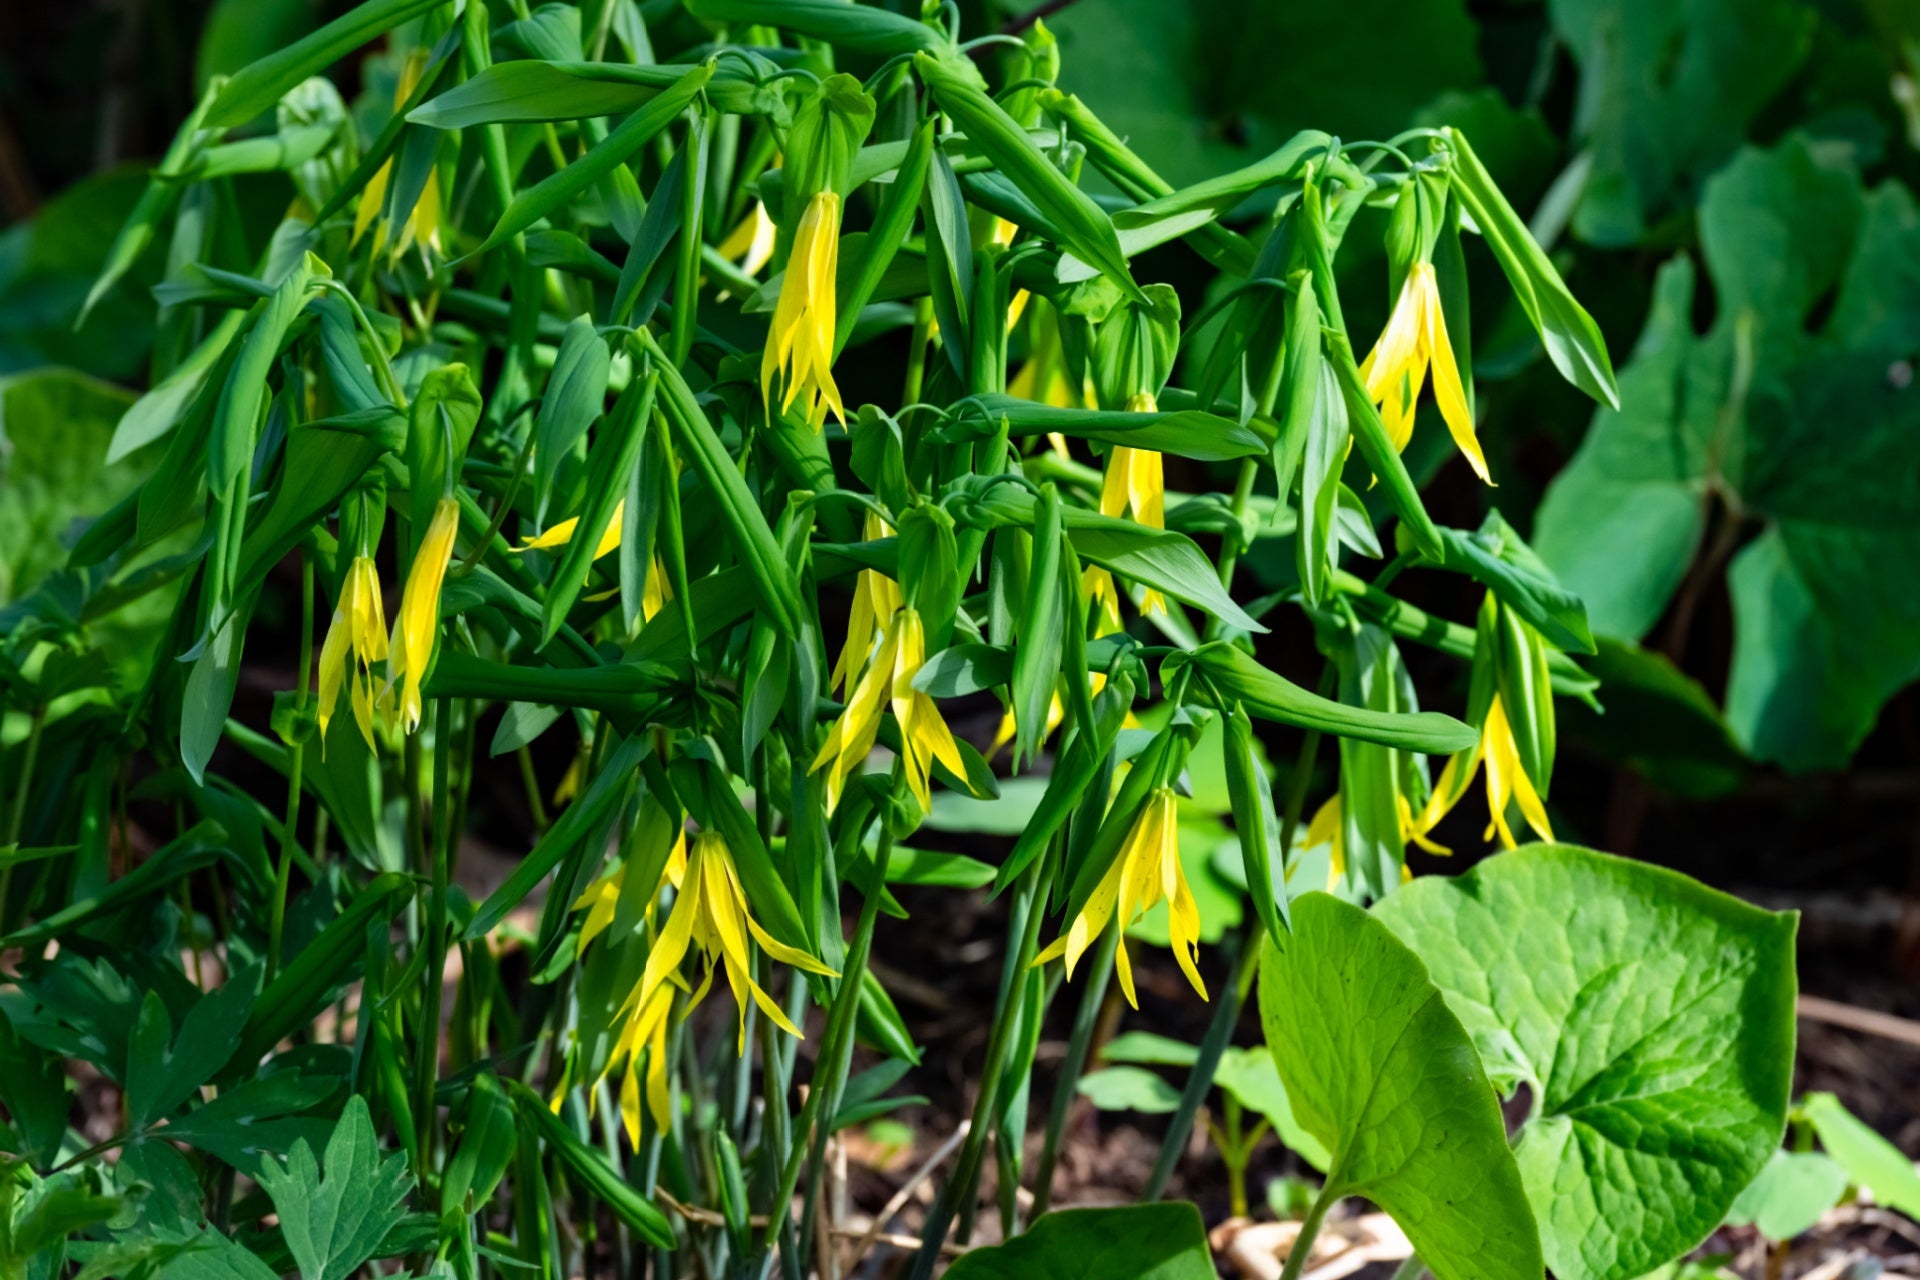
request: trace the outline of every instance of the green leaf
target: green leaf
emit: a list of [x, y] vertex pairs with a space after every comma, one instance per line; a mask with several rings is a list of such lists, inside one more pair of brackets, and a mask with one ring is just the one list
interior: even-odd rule
[[208, 128], [224, 128], [245, 124], [273, 107], [284, 93], [395, 27], [436, 7], [441, 0], [368, 0], [323, 27], [238, 71], [227, 83], [208, 112], [205, 123]]
[[991, 865], [964, 855], [895, 845], [889, 853], [886, 877], [887, 882], [965, 889], [979, 888], [991, 883], [996, 871]]
[[1842, 1165], [1853, 1182], [1868, 1189], [1876, 1200], [1912, 1217], [1920, 1217], [1920, 1174], [1900, 1150], [1848, 1111], [1833, 1094], [1821, 1092], [1809, 1095], [1801, 1105], [1827, 1153]]
[[840, 0], [688, 0], [687, 11], [706, 21], [782, 27], [856, 52], [888, 56], [920, 49], [939, 49], [947, 42], [935, 28], [876, 5], [851, 3]]
[[256, 962], [231, 977], [224, 985], [202, 996], [184, 1018], [177, 1037], [172, 1034], [171, 1020], [158, 993], [149, 989], [135, 1027], [125, 1081], [128, 1126], [141, 1127], [172, 1112], [230, 1061], [261, 985], [262, 967]]
[[325, 1149], [324, 1175], [305, 1139], [294, 1144], [284, 1167], [272, 1160], [264, 1161], [257, 1177], [275, 1205], [284, 1237], [304, 1280], [343, 1280], [375, 1254], [387, 1232], [405, 1216], [404, 1202], [414, 1184], [404, 1156], [396, 1153], [382, 1160], [365, 1098], [356, 1094], [350, 1099]]
[[627, 1182], [602, 1153], [589, 1146], [548, 1109], [546, 1102], [519, 1081], [510, 1079], [504, 1082], [526, 1134], [538, 1138], [564, 1165], [573, 1179], [608, 1207], [617, 1218], [636, 1231], [643, 1240], [667, 1250], [675, 1247], [675, 1234], [664, 1213]]
[[1325, 1196], [1365, 1195], [1392, 1215], [1438, 1280], [1538, 1280], [1543, 1270], [1539, 1239], [1497, 1102], [1472, 1041], [1419, 960], [1386, 926], [1357, 907], [1321, 893], [1308, 893], [1292, 903], [1293, 932], [1267, 944], [1261, 963], [1258, 1000], [1268, 1044], [1300, 1125], [1331, 1153]]
[[69, 369], [45, 369], [0, 379], [0, 439], [7, 451], [0, 486], [0, 600], [16, 601], [65, 558], [59, 540], [73, 521], [101, 513], [133, 489], [143, 459], [104, 466], [100, 464], [115, 425], [132, 401], [123, 389]]
[[1111, 1111], [1134, 1111], [1146, 1114], [1170, 1114], [1178, 1109], [1181, 1095], [1167, 1080], [1155, 1073], [1134, 1066], [1117, 1066], [1091, 1072], [1083, 1076], [1077, 1084], [1078, 1092], [1089, 1099], [1097, 1109]]
[[1516, 1147], [1520, 1170], [1537, 1212], [1548, 1265], [1564, 1280], [1629, 1280], [1691, 1249], [1713, 1229], [1779, 1143], [1785, 1124], [1794, 1034], [1794, 915], [1763, 912], [1671, 871], [1570, 846], [1538, 844], [1496, 856], [1457, 878], [1420, 878], [1376, 905], [1375, 914], [1419, 953], [1471, 1032], [1494, 1079], [1507, 1091], [1524, 1081], [1533, 1093], [1533, 1113]]
[[1759, 1175], [1738, 1197], [1728, 1214], [1729, 1225], [1753, 1225], [1767, 1238], [1778, 1241], [1790, 1240], [1813, 1228], [1827, 1211], [1837, 1205], [1847, 1189], [1848, 1171], [1832, 1158], [1819, 1153], [1776, 1150]]
[[1175, 653], [1163, 665], [1168, 672], [1190, 664], [1227, 698], [1239, 700], [1248, 712], [1261, 718], [1391, 747], [1434, 754], [1446, 754], [1470, 748], [1478, 739], [1478, 732], [1461, 722], [1438, 712], [1395, 713], [1376, 711], [1332, 701], [1296, 685], [1264, 667], [1238, 647], [1216, 641], [1195, 650]]
[[1792, 136], [1770, 151], [1746, 150], [1708, 183], [1700, 212], [1702, 252], [1711, 274], [1717, 314], [1706, 335], [1694, 332], [1694, 268], [1685, 258], [1663, 267], [1635, 358], [1623, 377], [1621, 410], [1600, 410], [1578, 454], [1545, 495], [1534, 544], [1565, 585], [1587, 601], [1596, 632], [1637, 641], [1665, 611], [1704, 539], [1709, 494], [1717, 492], [1761, 532], [1734, 555], [1729, 577], [1736, 627], [1725, 711], [1735, 736], [1757, 758], [1798, 770], [1842, 765], [1871, 729], [1886, 699], [1920, 672], [1920, 599], [1884, 567], [1920, 560], [1920, 458], [1911, 447], [1920, 401], [1886, 391], [1888, 370], [1920, 344], [1920, 322], [1904, 303], [1920, 270], [1920, 215], [1908, 190], [1893, 181], [1863, 193], [1858, 174], [1803, 137]]
[[181, 1243], [179, 1250], [166, 1260], [157, 1272], [158, 1280], [279, 1280], [276, 1272], [256, 1254], [238, 1242], [224, 1235], [209, 1225], [203, 1225]]
[[1325, 1146], [1304, 1129], [1296, 1118], [1284, 1085], [1281, 1081], [1272, 1054], [1263, 1049], [1229, 1047], [1224, 1052], [1216, 1069], [1215, 1080], [1218, 1087], [1232, 1095], [1242, 1106], [1263, 1116], [1271, 1123], [1278, 1138], [1313, 1167], [1325, 1174], [1333, 1157]]
[[1198, 1060], [1199, 1052], [1198, 1046], [1149, 1032], [1129, 1031], [1116, 1036], [1101, 1049], [1100, 1058], [1106, 1062], [1191, 1066]]
[[169, 1140], [181, 1142], [219, 1158], [252, 1177], [272, 1153], [290, 1152], [297, 1143], [318, 1144], [331, 1129], [324, 1117], [302, 1114], [338, 1093], [342, 1082], [335, 1076], [309, 1075], [294, 1071], [278, 1071], [273, 1074], [224, 1088], [218, 1097], [169, 1122], [159, 1133]]
[[1110, 218], [1091, 197], [1077, 187], [1034, 146], [1023, 129], [983, 90], [977, 70], [961, 56], [921, 52], [914, 56], [914, 67], [940, 105], [981, 152], [1035, 205], [1061, 237], [1062, 247], [1100, 272], [1129, 297], [1145, 305], [1147, 299], [1128, 271], [1126, 258]]
[[[555, 478], [563, 461], [568, 458], [604, 410], [611, 358], [606, 341], [600, 337], [590, 315], [575, 316], [564, 333], [535, 422], [534, 478], [537, 521], [544, 526]], [[579, 530], [579, 537], [590, 547], [597, 536]]]
[[1666, 655], [1602, 637], [1588, 666], [1605, 691], [1605, 714], [1600, 714], [1571, 699], [1561, 704], [1561, 728], [1612, 761], [1629, 764], [1665, 791], [1694, 799], [1723, 795], [1738, 787], [1746, 775], [1747, 764], [1718, 707], [1698, 681], [1679, 670]]
[[1546, 5], [1556, 32], [1581, 70], [1581, 131], [1592, 161], [1573, 221], [1574, 232], [1590, 243], [1614, 247], [1632, 245], [1686, 193], [1687, 184], [1722, 163], [1747, 135], [1749, 126], [1806, 59], [1818, 21], [1815, 11], [1788, 0], [1552, 0]]
[[955, 1261], [945, 1274], [948, 1280], [1087, 1280], [1215, 1280], [1215, 1271], [1199, 1212], [1192, 1204], [1177, 1202], [1118, 1207], [1059, 1210], [1042, 1216], [1028, 1231], [1005, 1244], [973, 1249]]
[[954, 416], [933, 438], [957, 440], [990, 438], [1004, 420], [1014, 438], [1024, 438], [1056, 433], [1113, 445], [1121, 445], [1207, 461], [1217, 461], [1265, 454], [1270, 442], [1253, 426], [1199, 410], [1148, 413], [1055, 407], [998, 393], [971, 396], [954, 407]]

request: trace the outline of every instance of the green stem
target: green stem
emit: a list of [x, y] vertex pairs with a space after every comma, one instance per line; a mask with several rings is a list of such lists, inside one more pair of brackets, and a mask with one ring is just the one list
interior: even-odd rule
[[1298, 1280], [1302, 1272], [1327, 1213], [1340, 1197], [1332, 1193], [1332, 1183], [1323, 1188], [1312, 1204], [1289, 1251], [1280, 1280]]
[[550, 824], [528, 747], [523, 744], [517, 752], [522, 781], [524, 786], [535, 828], [536, 839], [545, 834]]
[[314, 574], [312, 557], [302, 552], [301, 557], [301, 620], [296, 692], [296, 739], [290, 746], [287, 796], [276, 872], [274, 896], [270, 908], [265, 980], [271, 982], [280, 967], [286, 905], [289, 894], [303, 776], [304, 740], [301, 724], [307, 704], [312, 658], [312, 637], [314, 606]]
[[1244, 1139], [1242, 1131], [1242, 1109], [1236, 1097], [1229, 1093], [1224, 1099], [1222, 1124], [1216, 1138], [1228, 1177], [1230, 1216], [1244, 1218], [1248, 1213], [1245, 1172], [1250, 1154], [1250, 1144]]
[[[25, 811], [37, 762], [37, 758], [45, 717], [45, 708], [37, 707], [31, 712], [29, 733], [25, 742], [21, 771], [8, 819], [6, 844], [17, 845], [24, 826]], [[16, 863], [10, 859], [4, 868], [0, 870], [0, 916], [4, 915], [7, 894]]]
[[[998, 1088], [1016, 1020], [1008, 1002], [1025, 987], [1017, 981], [1003, 989], [1003, 1001], [996, 1011], [971, 1124], [951, 1178], [944, 1184], [930, 1212], [909, 1280], [930, 1280], [961, 1201], [972, 1197], [987, 1140], [992, 1132]], [[1052, 878], [1058, 840], [1047, 856], [1035, 860], [1022, 876], [1012, 910], [1015, 921], [1024, 927], [1041, 885]], [[1023, 927], [1017, 933], [1019, 958], [1014, 971], [1021, 974], [1031, 965], [1036, 945], [1036, 929]], [[1036, 924], [1038, 913], [1031, 913]]]
[[1035, 1172], [1033, 1217], [1035, 1221], [1049, 1210], [1053, 1189], [1052, 1184], [1062, 1139], [1077, 1093], [1077, 1086], [1084, 1069], [1107, 992], [1121, 931], [1109, 929], [1102, 934], [1087, 970], [1087, 984], [1076, 1014], [1066, 1054], [1057, 1079], [1044, 1141]]
[[[795, 1140], [785, 1162], [763, 1242], [763, 1249], [771, 1249], [789, 1215], [781, 1209], [790, 1203], [810, 1148], [800, 1139], [813, 1133], [817, 1125], [821, 1132], [813, 1146], [823, 1146], [833, 1113], [825, 1108], [829, 1092], [836, 1108], [851, 1056], [854, 1019], [858, 1008], [861, 979], [867, 964], [882, 893], [879, 884], [864, 899], [853, 942], [848, 951], [839, 986], [831, 1005], [812, 1082], [794, 1130]], [[815, 1158], [810, 1176], [817, 1179], [819, 1163]]]
[[416, 1066], [416, 1087], [419, 1146], [418, 1170], [429, 1170], [435, 1144], [436, 1090], [439, 1056], [441, 1011], [448, 940], [448, 889], [451, 845], [453, 840], [450, 780], [453, 745], [453, 700], [444, 698], [435, 702], [433, 788], [431, 819], [433, 826], [431, 884], [426, 937], [428, 960]]
[[1417, 1280], [1426, 1268], [1424, 1263], [1417, 1252], [1404, 1259], [1391, 1278], [1391, 1280]]

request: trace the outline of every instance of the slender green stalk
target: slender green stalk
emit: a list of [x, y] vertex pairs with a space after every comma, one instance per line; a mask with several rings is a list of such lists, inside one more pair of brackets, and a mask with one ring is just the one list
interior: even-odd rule
[[[23, 748], [23, 758], [14, 798], [8, 818], [6, 844], [17, 845], [23, 829], [26, 806], [35, 770], [45, 717], [45, 708], [35, 707], [31, 713], [29, 732]], [[4, 916], [6, 900], [16, 862], [9, 860], [4, 868], [0, 868], [0, 916]]]
[[[266, 954], [266, 980], [271, 981], [280, 966], [286, 904], [289, 893], [303, 779], [304, 735], [299, 735], [289, 748], [288, 791], [282, 828], [273, 899], [270, 907], [269, 936]], [[295, 725], [303, 719], [307, 704], [312, 661], [312, 637], [314, 606], [314, 574], [312, 557], [302, 552], [301, 557], [301, 622], [295, 705]]]
[[1332, 1193], [1330, 1184], [1323, 1188], [1312, 1204], [1290, 1249], [1279, 1280], [1298, 1280], [1310, 1255], [1327, 1213], [1340, 1197]]
[[441, 1011], [449, 933], [448, 890], [451, 850], [454, 840], [450, 783], [453, 748], [453, 699], [442, 698], [435, 701], [433, 789], [431, 818], [433, 826], [431, 882], [426, 941], [428, 959], [415, 1069], [419, 1143], [418, 1170], [430, 1170], [437, 1128], [435, 1094], [438, 1077]]
[[1041, 1154], [1035, 1168], [1033, 1219], [1037, 1219], [1048, 1211], [1053, 1193], [1053, 1179], [1066, 1124], [1070, 1116], [1110, 982], [1120, 931], [1111, 929], [1104, 931], [1087, 966], [1087, 984], [1074, 1020], [1066, 1055], [1059, 1070]]
[[[962, 1200], [972, 1198], [987, 1140], [991, 1133], [999, 1083], [1016, 1021], [1007, 1001], [1024, 988], [1017, 981], [1003, 988], [1001, 1005], [997, 1006], [970, 1129], [960, 1151], [952, 1177], [945, 1183], [931, 1208], [909, 1280], [929, 1280]], [[1052, 877], [1058, 845], [1057, 839], [1047, 856], [1035, 860], [1022, 875], [1011, 913], [1023, 927], [1015, 934], [1020, 955], [1015, 970], [1022, 973], [1031, 963], [1036, 949], [1037, 929], [1026, 927], [1030, 918], [1037, 927], [1038, 913], [1031, 910], [1041, 886]]]
[[[772, 1249], [780, 1230], [780, 1224], [789, 1217], [781, 1208], [791, 1200], [810, 1148], [798, 1138], [815, 1133], [816, 1125], [821, 1132], [814, 1145], [822, 1145], [833, 1114], [826, 1104], [837, 1108], [847, 1066], [851, 1059], [853, 1028], [859, 1002], [859, 990], [868, 959], [882, 893], [876, 884], [873, 892], [866, 895], [833, 1002], [830, 1007], [812, 1082], [794, 1131], [796, 1140], [783, 1168], [762, 1248]], [[817, 1178], [818, 1160], [813, 1161], [809, 1176]]]

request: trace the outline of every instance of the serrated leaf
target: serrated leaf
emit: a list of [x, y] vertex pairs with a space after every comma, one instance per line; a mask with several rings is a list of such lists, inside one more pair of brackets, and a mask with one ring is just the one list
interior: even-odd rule
[[343, 1280], [375, 1254], [387, 1232], [405, 1216], [404, 1203], [414, 1184], [405, 1156], [396, 1154], [382, 1160], [365, 1098], [357, 1094], [350, 1099], [329, 1140], [324, 1155], [324, 1177], [305, 1138], [295, 1143], [284, 1167], [271, 1160], [263, 1162], [257, 1178], [275, 1205], [284, 1237], [304, 1280]]

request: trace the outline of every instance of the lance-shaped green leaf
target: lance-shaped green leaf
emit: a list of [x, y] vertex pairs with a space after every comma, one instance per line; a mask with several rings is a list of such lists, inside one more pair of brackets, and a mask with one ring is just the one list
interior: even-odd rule
[[1539, 1280], [1543, 1272], [1540, 1241], [1498, 1104], [1472, 1040], [1414, 952], [1365, 910], [1316, 891], [1292, 903], [1292, 932], [1269, 942], [1262, 953], [1258, 1001], [1267, 1042], [1297, 1120], [1331, 1154], [1323, 1196], [1365, 1196], [1392, 1215], [1436, 1280]]
[[1270, 671], [1245, 652], [1226, 642], [1214, 642], [1192, 651], [1177, 652], [1168, 658], [1162, 669], [1169, 673], [1191, 663], [1223, 696], [1240, 701], [1251, 715], [1303, 728], [1407, 750], [1446, 755], [1470, 747], [1479, 739], [1476, 730], [1452, 717], [1437, 712], [1391, 713], [1350, 706], [1317, 695]]
[[1302, 130], [1271, 154], [1255, 163], [1115, 213], [1114, 225], [1122, 230], [1144, 226], [1165, 218], [1202, 210], [1213, 216], [1227, 212], [1256, 191], [1298, 176], [1309, 161], [1327, 167], [1350, 185], [1365, 186], [1368, 180], [1344, 157], [1332, 152], [1333, 138], [1319, 130]]
[[307, 300], [306, 293], [315, 280], [332, 274], [321, 260], [310, 254], [276, 287], [271, 297], [256, 305], [254, 319], [245, 336], [216, 406], [207, 452], [207, 482], [217, 494], [251, 462], [270, 372]]
[[971, 64], [949, 55], [915, 54], [914, 67], [941, 106], [968, 137], [1037, 208], [1062, 237], [1062, 247], [1107, 277], [1129, 297], [1145, 305], [1148, 298], [1133, 280], [1111, 219], [1086, 193], [1077, 187], [1031, 143], [1025, 130], [987, 94]]
[[138, 867], [86, 897], [77, 897], [60, 910], [0, 938], [0, 944], [10, 948], [35, 948], [82, 926], [124, 910], [181, 878], [215, 864], [230, 844], [228, 835], [217, 822], [206, 818], [148, 856]]
[[1244, 707], [1238, 702], [1223, 710], [1223, 756], [1226, 781], [1247, 884], [1258, 916], [1270, 936], [1276, 937], [1288, 927], [1288, 900], [1275, 892], [1276, 870], [1282, 872], [1278, 882], [1284, 883], [1282, 832], [1265, 767], [1255, 753], [1251, 721]]
[[1023, 1234], [1004, 1244], [971, 1249], [945, 1273], [949, 1280], [1095, 1280], [1214, 1280], [1216, 1273], [1199, 1213], [1191, 1203], [1171, 1202], [1108, 1208], [1067, 1209], [1046, 1214]]
[[[1176, 532], [1140, 525], [1131, 521], [1070, 507], [1063, 510], [1063, 521], [1078, 555], [1116, 574], [1215, 615], [1229, 625], [1250, 633], [1268, 630], [1249, 615], [1221, 587], [1217, 573], [1189, 537]], [[977, 499], [963, 507], [965, 521], [990, 529], [1014, 524], [1033, 528], [1038, 506], [1031, 492], [1003, 483], [985, 490]]]
[[93, 308], [132, 267], [154, 239], [159, 224], [184, 190], [177, 176], [195, 160], [202, 130], [217, 91], [210, 88], [180, 127], [136, 205], [117, 234], [98, 275], [87, 294], [75, 322], [76, 330], [84, 326]]
[[485, 254], [559, 209], [573, 205], [675, 119], [713, 78], [714, 64], [707, 63], [689, 69], [675, 84], [664, 90], [629, 117], [590, 150], [532, 188], [517, 194], [476, 254]]
[[628, 384], [589, 451], [585, 501], [574, 531], [549, 582], [544, 604], [543, 645], [551, 641], [580, 593], [617, 506], [627, 494], [653, 412], [658, 374], [650, 369]]
[[[695, 68], [690, 64], [632, 65], [608, 62], [524, 60], [498, 63], [414, 108], [406, 117], [409, 122], [445, 130], [463, 129], [484, 124], [566, 122], [629, 113], [644, 106]], [[739, 56], [730, 56], [716, 66], [705, 92], [715, 107], [731, 114], [763, 114], [777, 109], [775, 93], [757, 83]], [[749, 53], [756, 64], [771, 73], [773, 65]]]
[[1495, 1082], [1510, 1092], [1523, 1082], [1532, 1090], [1532, 1115], [1514, 1148], [1552, 1272], [1569, 1280], [1629, 1280], [1685, 1253], [1713, 1230], [1780, 1143], [1789, 1095], [1795, 1026], [1794, 915], [1759, 910], [1666, 869], [1569, 846], [1538, 844], [1496, 856], [1458, 878], [1422, 877], [1379, 903], [1374, 913], [1422, 957], [1476, 1042]]
[[551, 1111], [541, 1097], [516, 1079], [504, 1081], [526, 1135], [537, 1138], [557, 1157], [580, 1186], [607, 1206], [615, 1216], [651, 1244], [662, 1249], [674, 1249], [676, 1240], [672, 1227], [661, 1210], [638, 1192], [602, 1154], [586, 1144]]
[[304, 1137], [293, 1145], [284, 1167], [274, 1160], [263, 1161], [256, 1176], [273, 1201], [284, 1239], [304, 1280], [344, 1280], [373, 1256], [387, 1234], [405, 1215], [404, 1200], [415, 1184], [404, 1155], [396, 1153], [383, 1160], [364, 1095], [352, 1095], [324, 1151], [324, 1172]]
[[989, 438], [1005, 423], [1012, 437], [1025, 438], [1054, 433], [1206, 461], [1218, 461], [1264, 454], [1271, 445], [1257, 419], [1244, 425], [1233, 419], [1195, 409], [1149, 412], [1059, 407], [996, 392], [971, 396], [955, 405], [952, 418], [929, 434], [936, 439], [954, 441]]
[[664, 355], [650, 334], [642, 329], [633, 340], [652, 357], [661, 372], [660, 402], [680, 456], [704, 483], [756, 595], [774, 625], [789, 638], [797, 637], [803, 613], [798, 582], [764, 515], [683, 377]]
[[376, 919], [389, 919], [411, 895], [413, 881], [401, 873], [386, 873], [369, 882], [340, 913], [284, 967], [256, 1001], [228, 1072], [241, 1066], [250, 1069], [296, 1028], [305, 1025], [346, 979], [354, 963], [366, 953], [368, 925]]
[[1543, 564], [1521, 545], [1517, 549], [1524, 554], [1510, 558], [1504, 551], [1510, 540], [1517, 543], [1517, 535], [1496, 512], [1491, 512], [1479, 531], [1472, 534], [1452, 528], [1439, 529], [1444, 554], [1443, 566], [1478, 580], [1561, 651], [1595, 653], [1584, 604], [1578, 596], [1560, 586]]
[[534, 426], [534, 451], [536, 510], [543, 524], [553, 485], [562, 460], [571, 453], [603, 411], [612, 356], [605, 340], [599, 336], [591, 317], [582, 313], [567, 325]]
[[245, 124], [272, 107], [289, 90], [397, 26], [437, 7], [441, 0], [369, 0], [290, 45], [245, 67], [230, 79], [214, 101], [205, 121], [208, 128], [224, 128]]
[[[1048, 711], [1060, 671], [1064, 624], [1060, 566], [1064, 539], [1061, 502], [1055, 486], [1043, 486], [1033, 537], [1026, 604], [1020, 615], [1011, 686], [1016, 734], [1014, 759], [1016, 769], [1020, 761], [1032, 759], [1044, 738]], [[1077, 672], [1067, 678], [1082, 678]]]
[[687, 0], [687, 12], [705, 21], [780, 27], [857, 53], [890, 56], [918, 50], [934, 50], [948, 47], [948, 40], [933, 27], [876, 5], [847, 3], [843, 0]]
[[910, 231], [931, 171], [935, 145], [934, 122], [928, 119], [913, 133], [892, 182], [888, 186], [870, 231], [861, 243], [861, 250], [847, 283], [836, 288], [840, 315], [836, 324], [835, 355], [843, 349], [852, 335], [862, 308], [872, 299]]
[[1449, 128], [1446, 135], [1454, 153], [1451, 190], [1459, 197], [1500, 264], [1555, 367], [1569, 381], [1600, 403], [1618, 409], [1620, 402], [1611, 361], [1597, 325], [1567, 289], [1558, 272], [1489, 175], [1462, 133]]

